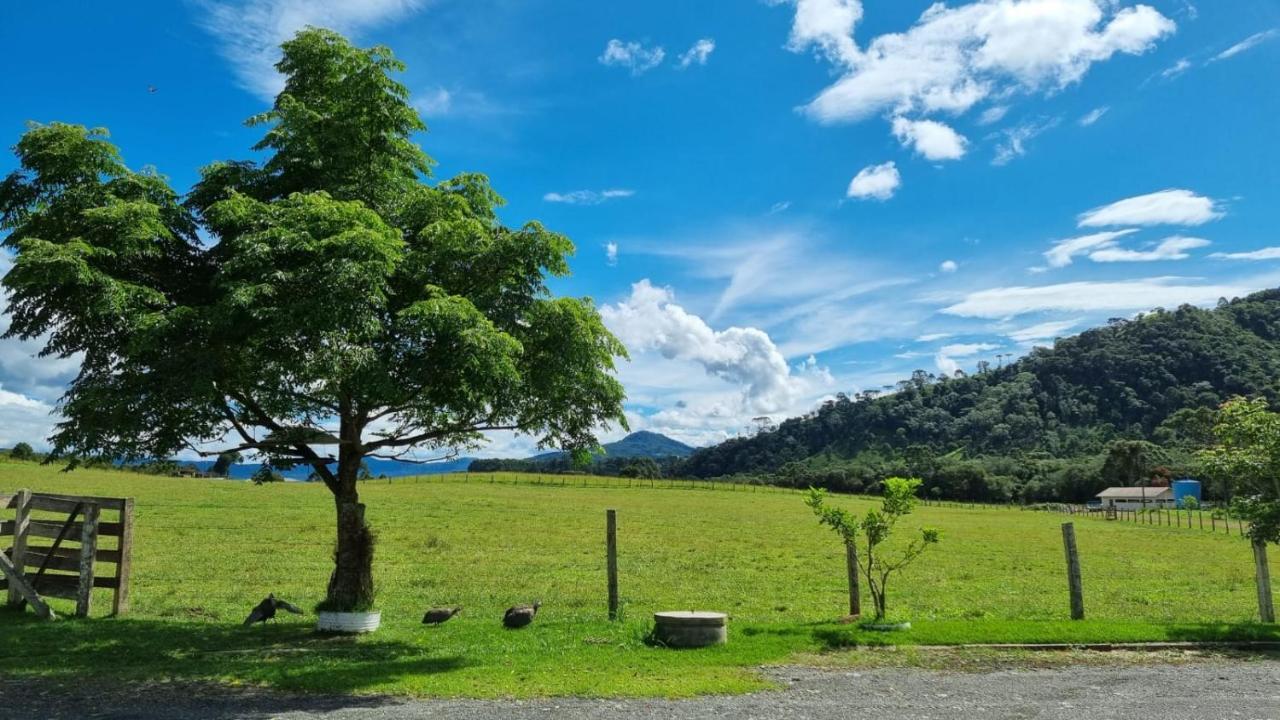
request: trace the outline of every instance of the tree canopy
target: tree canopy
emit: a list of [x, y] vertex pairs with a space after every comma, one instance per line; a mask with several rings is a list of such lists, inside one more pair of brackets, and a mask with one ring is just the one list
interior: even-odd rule
[[372, 602], [371, 544], [355, 485], [364, 457], [401, 457], [414, 450], [448, 453], [478, 445], [486, 431], [510, 430], [531, 435], [547, 447], [593, 448], [597, 428], [622, 419], [623, 390], [612, 371], [625, 349], [606, 329], [590, 299], [552, 297], [546, 281], [568, 273], [572, 241], [536, 222], [508, 228], [497, 216], [503, 201], [483, 175], [470, 173], [431, 183], [432, 161], [412, 139], [426, 128], [393, 73], [403, 68], [386, 47], [357, 48], [332, 31], [310, 28], [284, 43], [278, 68], [287, 80], [272, 108], [247, 122], [266, 131], [254, 149], [266, 154], [261, 162], [237, 160], [211, 164], [185, 197], [154, 169], [130, 170], [103, 130], [59, 123], [31, 126], [14, 148], [21, 166], [0, 184], [0, 226], [17, 258], [3, 283], [10, 293], [11, 337], [46, 339], [44, 354], [67, 357], [81, 352], [83, 365], [58, 406], [64, 418], [52, 437], [53, 457], [139, 460], [191, 450], [211, 457], [225, 451], [254, 453], [276, 468], [307, 464], [335, 495], [340, 522], [337, 570], [328, 592], [331, 606], [349, 608]]

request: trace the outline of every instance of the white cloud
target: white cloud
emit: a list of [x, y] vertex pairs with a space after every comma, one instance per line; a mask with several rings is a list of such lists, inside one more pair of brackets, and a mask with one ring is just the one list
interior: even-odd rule
[[951, 333], [933, 333], [922, 335], [916, 338], [916, 342], [927, 343], [949, 338], [954, 335]]
[[1210, 245], [1210, 241], [1199, 238], [1180, 236], [1172, 236], [1162, 240], [1149, 250], [1140, 251], [1115, 247], [1101, 248], [1090, 253], [1089, 258], [1095, 262], [1142, 262], [1172, 260], [1182, 260], [1191, 256], [1186, 251]]
[[26, 442], [41, 448], [47, 448], [46, 438], [52, 433], [56, 417], [51, 415], [55, 409], [51, 405], [0, 387], [0, 447], [10, 447], [19, 442]]
[[1280, 30], [1274, 28], [1266, 31], [1256, 33], [1239, 42], [1211, 58], [1208, 62], [1214, 62], [1227, 59], [1246, 51], [1275, 37], [1280, 34]]
[[883, 112], [964, 112], [987, 97], [1004, 97], [1012, 93], [1059, 89], [1080, 80], [1095, 62], [1105, 61], [1117, 53], [1142, 54], [1175, 30], [1175, 23], [1146, 4], [1117, 9], [1111, 0], [983, 0], [952, 8], [936, 2], [905, 32], [889, 33], [872, 39], [863, 52], [853, 39], [853, 29], [862, 16], [862, 4], [853, 0], [798, 0], [789, 48], [799, 51], [815, 45], [844, 71], [844, 75], [806, 106], [807, 113], [822, 122], [855, 121]]
[[1192, 63], [1186, 58], [1180, 58], [1177, 62], [1160, 72], [1161, 78], [1167, 80], [1172, 79], [1183, 74], [1192, 67]]
[[1002, 120], [1008, 113], [1010, 109], [1008, 105], [996, 105], [985, 110], [979, 115], [978, 122], [982, 126], [994, 124]]
[[412, 105], [429, 121], [434, 118], [445, 117], [479, 117], [509, 114], [514, 110], [495, 101], [482, 92], [464, 89], [451, 89], [443, 87], [438, 87], [415, 94]]
[[1124, 199], [1083, 213], [1078, 217], [1078, 226], [1083, 227], [1101, 227], [1123, 225], [1174, 225], [1197, 226], [1221, 218], [1225, 214], [1214, 200], [1185, 189], [1169, 189]]
[[632, 75], [640, 75], [656, 67], [662, 63], [665, 57], [665, 50], [660, 46], [647, 47], [638, 42], [623, 42], [618, 39], [610, 39], [604, 51], [598, 60], [601, 64], [608, 66], [618, 66], [628, 68]]
[[958, 362], [942, 353], [939, 353], [934, 356], [935, 365], [940, 372], [945, 375], [954, 376], [960, 370], [960, 366]]
[[1137, 232], [1136, 228], [1117, 231], [1108, 231], [1061, 240], [1048, 250], [1043, 253], [1048, 265], [1055, 268], [1064, 267], [1071, 264], [1074, 257], [1087, 254], [1094, 251], [1114, 246], [1118, 238]]
[[890, 161], [879, 165], [869, 166], [862, 169], [851, 181], [846, 194], [848, 198], [886, 200], [892, 198], [896, 191], [901, 186], [901, 178], [894, 162]]
[[789, 49], [800, 52], [814, 45], [832, 62], [851, 66], [862, 57], [852, 37], [857, 22], [861, 19], [863, 11], [861, 0], [795, 0], [796, 11], [788, 45]]
[[955, 273], [958, 269], [958, 264], [952, 260], [944, 260], [939, 266], [939, 271], [946, 273]]
[[705, 65], [716, 47], [714, 39], [710, 38], [701, 38], [692, 45], [689, 50], [679, 56], [678, 68], [685, 69], [692, 65]]
[[799, 399], [833, 382], [828, 371], [808, 362], [794, 372], [767, 333], [756, 328], [731, 327], [721, 331], [714, 330], [702, 319], [676, 304], [671, 289], [654, 287], [647, 279], [632, 285], [631, 295], [625, 301], [601, 307], [601, 314], [609, 328], [634, 352], [656, 351], [669, 360], [692, 361], [702, 366], [706, 373], [739, 387], [742, 395], [744, 411], [762, 413], [777, 412], [792, 405]]
[[1138, 311], [1160, 306], [1171, 307], [1186, 303], [1200, 305], [1212, 303], [1221, 297], [1233, 297], [1247, 293], [1246, 287], [1235, 285], [1194, 285], [1181, 278], [1158, 277], [1127, 281], [1109, 282], [1084, 281], [1032, 287], [1020, 286], [993, 288], [970, 293], [963, 300], [942, 309], [943, 313], [957, 316], [996, 319], [1043, 311], [1085, 312], [1106, 311]]
[[1005, 336], [1018, 343], [1031, 343], [1041, 340], [1051, 340], [1060, 337], [1068, 330], [1078, 325], [1082, 321], [1078, 319], [1058, 321], [1048, 321], [1009, 332]]
[[786, 201], [780, 201], [773, 204], [770, 209], [768, 214], [772, 215], [784, 212], [792, 206], [792, 202], [788, 200]]
[[448, 89], [441, 87], [430, 91], [415, 99], [413, 106], [427, 117], [447, 115], [452, 107], [453, 95]]
[[392, 22], [409, 14], [422, 5], [420, 0], [207, 0], [198, 6], [206, 10], [200, 24], [220, 41], [222, 54], [230, 63], [240, 86], [262, 99], [271, 100], [283, 87], [283, 79], [274, 67], [280, 56], [279, 45], [307, 26], [324, 27], [349, 36]]
[[934, 356], [935, 365], [939, 371], [945, 375], [955, 375], [961, 368], [957, 359], [962, 359], [998, 348], [998, 345], [986, 343], [970, 343], [968, 344], [957, 344], [947, 345], [940, 348]]
[[1280, 247], [1272, 246], [1253, 251], [1228, 253], [1214, 253], [1210, 255], [1211, 258], [1233, 260], [1256, 261], [1276, 260], [1280, 259]]
[[1091, 126], [1104, 116], [1109, 110], [1109, 106], [1102, 106], [1092, 110], [1081, 117], [1078, 121], [1078, 125], [1085, 127]]
[[606, 258], [607, 263], [611, 266], [616, 266], [618, 259], [618, 244], [612, 241], [605, 244]]
[[616, 188], [599, 191], [589, 190], [578, 190], [564, 193], [550, 192], [544, 194], [543, 200], [547, 202], [578, 205], [597, 205], [613, 199], [632, 197], [636, 193], [632, 190]]
[[1026, 143], [1044, 132], [1057, 126], [1060, 120], [1056, 118], [1048, 118], [1025, 123], [1003, 130], [998, 134], [1003, 137], [1002, 142], [998, 144], [992, 164], [999, 166], [1005, 165], [1013, 160], [1026, 154]]
[[967, 140], [948, 125], [931, 120], [912, 121], [901, 116], [893, 119], [892, 132], [904, 146], [912, 146], [917, 153], [930, 160], [954, 160], [962, 158], [966, 150]]
[[946, 345], [938, 350], [942, 354], [951, 357], [967, 357], [992, 350], [998, 349], [999, 345], [987, 343], [962, 343]]

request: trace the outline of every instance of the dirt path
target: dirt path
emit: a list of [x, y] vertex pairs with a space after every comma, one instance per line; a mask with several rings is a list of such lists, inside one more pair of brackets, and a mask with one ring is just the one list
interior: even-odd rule
[[790, 718], [812, 720], [863, 718], [1000, 720], [1013, 718], [1150, 720], [1207, 719], [1280, 720], [1280, 661], [1263, 660], [1247, 662], [1215, 661], [1195, 664], [1124, 667], [1091, 667], [964, 673], [893, 669], [848, 671], [795, 668], [770, 671], [787, 688], [774, 692], [679, 701], [558, 699], [523, 701], [418, 701], [373, 697], [326, 697], [179, 685], [119, 688], [104, 701], [101, 688], [43, 693], [37, 684], [0, 679], [0, 718], [32, 720], [48, 719], [181, 720], [200, 718], [266, 720], [405, 720], [425, 718], [455, 718], [459, 720], [673, 720]]

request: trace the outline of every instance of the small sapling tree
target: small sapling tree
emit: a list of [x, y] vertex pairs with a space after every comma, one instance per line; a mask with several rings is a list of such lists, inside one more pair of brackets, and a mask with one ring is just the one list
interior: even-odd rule
[[923, 528], [919, 537], [912, 539], [907, 546], [894, 554], [885, 546], [899, 520], [913, 510], [921, 479], [892, 477], [883, 481], [883, 500], [880, 508], [870, 510], [860, 521], [847, 511], [827, 506], [825, 491], [812, 488], [806, 502], [819, 518], [821, 523], [835, 530], [849, 546], [856, 549], [859, 536], [863, 542], [862, 550], [853, 555], [853, 561], [867, 578], [869, 591], [873, 597], [875, 620], [883, 620], [887, 613], [887, 585], [890, 577], [916, 560], [928, 546], [940, 542], [940, 533], [937, 529]]
[[860, 589], [858, 579], [859, 568], [857, 558], [857, 547], [856, 543], [859, 523], [856, 517], [846, 510], [825, 504], [826, 490], [810, 487], [806, 503], [818, 517], [821, 524], [829, 527], [840, 536], [846, 550], [849, 585], [849, 612], [851, 616], [857, 616], [861, 614]]

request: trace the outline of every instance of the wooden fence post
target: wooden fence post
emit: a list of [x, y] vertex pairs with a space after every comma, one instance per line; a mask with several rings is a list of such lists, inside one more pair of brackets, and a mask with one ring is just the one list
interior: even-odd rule
[[[31, 505], [31, 491], [25, 489], [16, 491], [14, 505], [16, 509], [11, 560], [17, 576], [22, 578], [24, 571], [26, 550], [28, 539]], [[8, 587], [8, 605], [13, 606], [18, 606], [22, 604], [25, 598], [15, 582], [9, 582]]]
[[1073, 523], [1063, 523], [1062, 529], [1067, 566], [1072, 620], [1079, 620], [1084, 618], [1084, 609], [1081, 572]]
[[1275, 623], [1275, 613], [1266, 548], [1265, 542], [1255, 540], [1252, 544], [1255, 562], [1256, 582], [1261, 623]]
[[116, 568], [116, 577], [117, 585], [113, 599], [112, 614], [118, 616], [127, 613], [129, 609], [132, 541], [134, 518], [134, 502], [133, 498], [127, 498], [121, 508], [119, 520], [121, 527], [121, 533], [118, 542], [119, 557]]
[[860, 591], [859, 568], [856, 545], [854, 542], [845, 542], [848, 579], [850, 616], [860, 617], [861, 613], [860, 600]]
[[606, 513], [606, 538], [608, 589], [608, 616], [610, 621], [618, 620], [618, 606], [619, 602], [618, 593], [617, 561], [616, 524], [616, 511], [610, 508]]
[[98, 534], [98, 526], [101, 508], [97, 503], [84, 505], [84, 519], [81, 532], [81, 550], [79, 564], [79, 580], [77, 596], [76, 617], [88, 617], [91, 608]]

